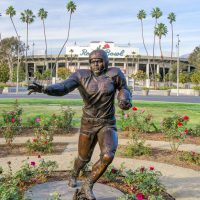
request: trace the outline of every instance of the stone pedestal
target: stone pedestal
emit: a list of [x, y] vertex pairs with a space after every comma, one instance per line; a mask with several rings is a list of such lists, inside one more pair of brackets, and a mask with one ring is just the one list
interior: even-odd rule
[[[50, 200], [51, 198], [50, 193], [56, 192], [60, 194], [61, 196], [60, 198], [63, 200], [73, 200], [73, 197], [76, 191], [76, 189], [81, 187], [81, 183], [80, 181], [77, 188], [71, 188], [67, 185], [67, 181], [57, 181], [55, 182], [48, 182], [43, 184], [39, 184], [31, 188], [25, 193], [25, 197], [30, 199], [33, 200]], [[97, 200], [115, 200], [119, 197], [123, 196], [123, 193], [120, 191], [116, 189], [106, 185], [97, 183], [94, 186], [93, 191]]]

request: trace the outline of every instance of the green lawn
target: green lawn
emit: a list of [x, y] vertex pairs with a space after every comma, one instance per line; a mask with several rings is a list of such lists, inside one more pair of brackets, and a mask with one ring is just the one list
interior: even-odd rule
[[[155, 124], [159, 125], [163, 117], [170, 116], [174, 114], [187, 115], [191, 118], [187, 126], [192, 127], [199, 124], [200, 120], [200, 104], [179, 103], [157, 102], [134, 101], [134, 105], [139, 109], [145, 109], [145, 112], [153, 114], [154, 118], [152, 119], [157, 122]], [[75, 112], [74, 119], [80, 118], [82, 114], [83, 101], [79, 99], [74, 100], [64, 99], [19, 99], [18, 101], [20, 105], [24, 110], [22, 118], [25, 122], [27, 117], [42, 115], [47, 115], [55, 113], [61, 113], [61, 106], [65, 107], [70, 105]], [[15, 99], [0, 99], [0, 120], [2, 119], [1, 114], [3, 110], [7, 111], [13, 109], [13, 104], [14, 106]], [[73, 125], [80, 126], [80, 120], [75, 120]], [[116, 103], [116, 114], [119, 115], [119, 109]], [[127, 112], [133, 112], [132, 110]], [[120, 123], [117, 124], [120, 126]]]

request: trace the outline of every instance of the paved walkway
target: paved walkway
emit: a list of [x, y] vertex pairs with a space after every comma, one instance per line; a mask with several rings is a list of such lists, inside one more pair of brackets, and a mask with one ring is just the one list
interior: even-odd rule
[[[180, 167], [163, 163], [133, 159], [115, 157], [113, 164], [118, 168], [123, 161], [126, 167], [131, 169], [135, 169], [142, 166], [148, 167], [153, 166], [163, 174], [162, 181], [166, 187], [168, 192], [174, 196], [178, 200], [200, 200], [200, 172], [190, 169]], [[78, 134], [70, 137], [61, 136], [63, 137], [55, 137], [54, 142], [70, 142], [66, 149], [61, 155], [47, 156], [43, 157], [46, 159], [58, 161], [59, 166], [59, 170], [66, 170], [72, 168], [72, 164], [74, 159], [77, 154], [77, 148]], [[21, 156], [19, 157], [12, 157], [0, 158], [0, 165], [7, 169], [6, 161], [11, 161], [14, 170], [20, 169], [21, 161], [26, 159], [26, 156]], [[160, 142], [154, 141], [145, 141], [153, 146], [151, 147], [156, 147], [164, 149], [168, 149], [169, 145], [165, 142], [159, 141]], [[200, 148], [196, 145], [185, 144], [180, 147], [180, 149], [185, 150], [200, 152]], [[98, 160], [100, 151], [98, 145], [97, 145], [92, 158], [93, 163]], [[23, 143], [27, 140], [27, 136], [22, 138], [16, 138], [13, 142], [19, 143]], [[125, 144], [129, 141], [125, 139], [119, 139], [119, 144]], [[30, 156], [29, 159], [38, 162], [36, 156]], [[0, 138], [0, 144], [4, 143], [4, 140]]]

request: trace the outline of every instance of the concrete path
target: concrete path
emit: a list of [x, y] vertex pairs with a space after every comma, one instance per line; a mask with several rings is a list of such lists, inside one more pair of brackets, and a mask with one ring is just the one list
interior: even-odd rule
[[[70, 145], [72, 143], [76, 143], [77, 145], [78, 138], [78, 134], [73, 135], [75, 136], [54, 136], [54, 142], [57, 143], [55, 142], [65, 143], [69, 141]], [[169, 142], [164, 141], [160, 141], [146, 140], [146, 143], [144, 143], [153, 147], [161, 149], [165, 149], [169, 150], [171, 149], [169, 143]], [[180, 151], [190, 151], [188, 152], [194, 151], [198, 153], [200, 153], [200, 145], [192, 144], [181, 144], [179, 148]], [[22, 144], [26, 142], [28, 139], [32, 139], [34, 137], [17, 137], [14, 139], [14, 143], [18, 144]], [[119, 144], [122, 145], [126, 145], [129, 141], [129, 139], [119, 139]], [[0, 138], [0, 144], [5, 144], [5, 140], [4, 138]]]
[[[178, 200], [200, 200], [200, 172], [190, 169], [180, 167], [163, 163], [133, 159], [115, 157], [113, 164], [118, 168], [123, 161], [127, 169], [136, 169], [139, 167], [143, 166], [147, 167], [154, 166], [156, 171], [157, 170], [161, 171], [163, 175], [162, 180], [163, 183], [166, 187], [168, 192], [172, 195]], [[70, 142], [66, 149], [61, 155], [49, 156], [43, 157], [47, 160], [54, 160], [58, 162], [59, 166], [59, 170], [66, 170], [72, 168], [72, 164], [74, 159], [77, 154], [77, 148], [78, 134], [70, 137], [61, 136], [63, 137], [55, 137], [55, 142]], [[0, 158], [0, 164], [6, 171], [7, 167], [7, 161], [11, 161], [14, 170], [19, 169], [21, 165], [21, 161], [26, 159], [25, 155], [18, 157], [14, 157]], [[168, 149], [169, 145], [165, 142], [159, 141], [160, 142], [154, 141], [147, 141], [147, 143], [150, 143], [152, 147], [158, 147], [164, 149]], [[199, 146], [197, 145], [184, 144], [180, 149], [185, 150], [200, 152]], [[95, 163], [99, 158], [100, 151], [98, 145], [97, 145], [92, 158], [92, 163]], [[18, 143], [22, 143], [26, 141], [27, 137], [22, 138], [16, 138], [14, 142]], [[35, 156], [30, 156], [28, 160], [38, 162], [38, 158]], [[119, 144], [125, 144], [129, 141], [125, 139], [119, 139]], [[0, 138], [0, 144], [4, 143], [3, 139]]]

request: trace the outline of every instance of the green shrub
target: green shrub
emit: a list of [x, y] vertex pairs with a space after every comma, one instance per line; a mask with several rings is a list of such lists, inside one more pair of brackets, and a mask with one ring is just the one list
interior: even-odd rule
[[58, 77], [62, 79], [63, 80], [64, 80], [71, 75], [71, 74], [70, 70], [64, 67], [60, 67], [59, 69], [58, 67]]
[[199, 84], [200, 82], [200, 72], [196, 71], [197, 72], [192, 73], [191, 78], [191, 82], [195, 84]]
[[140, 156], [144, 155], [148, 155], [152, 152], [151, 151], [150, 147], [145, 145], [145, 141], [137, 141], [136, 143], [136, 141], [133, 143], [128, 143], [125, 147], [123, 154], [124, 155], [129, 157]]
[[[22, 65], [21, 67], [20, 65], [19, 70], [18, 82], [21, 82], [25, 80], [25, 72]], [[15, 82], [17, 82], [17, 68], [16, 66], [13, 70], [13, 77], [12, 81]]]
[[188, 161], [197, 165], [200, 165], [200, 154], [195, 152], [183, 152], [183, 153], [179, 158], [179, 159], [184, 161]]
[[6, 83], [9, 79], [9, 70], [8, 66], [4, 63], [1, 63], [0, 61], [0, 82]]
[[196, 90], [200, 90], [200, 86], [193, 86], [192, 89]]

